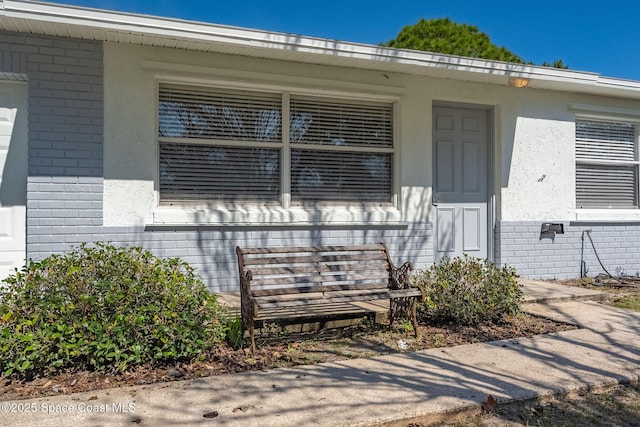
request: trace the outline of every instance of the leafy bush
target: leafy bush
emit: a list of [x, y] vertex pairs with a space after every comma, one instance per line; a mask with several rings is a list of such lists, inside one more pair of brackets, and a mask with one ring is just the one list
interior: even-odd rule
[[6, 376], [13, 374], [23, 378], [63, 369], [79, 369], [123, 371], [132, 366], [144, 364], [158, 365], [194, 357], [224, 339], [225, 332], [220, 319], [226, 315], [216, 296], [209, 292], [189, 265], [176, 258], [160, 259], [139, 247], [122, 248], [105, 243], [84, 244], [63, 255], [53, 255], [39, 262], [33, 262], [0, 283], [0, 371]]
[[474, 325], [484, 321], [497, 320], [508, 314], [515, 314], [519, 312], [523, 294], [521, 286], [517, 281], [517, 275], [514, 268], [506, 266], [499, 268], [486, 259], [478, 259], [465, 255], [464, 257], [446, 258], [433, 265], [429, 269], [419, 271], [414, 277], [414, 283], [422, 289], [425, 297], [423, 302], [420, 306], [420, 313], [431, 320], [439, 322], [452, 322], [464, 325]]

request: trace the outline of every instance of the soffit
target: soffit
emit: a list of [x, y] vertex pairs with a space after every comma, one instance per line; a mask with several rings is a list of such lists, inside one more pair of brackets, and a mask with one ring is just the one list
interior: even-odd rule
[[0, 29], [8, 31], [85, 39], [128, 44], [228, 54], [286, 61], [398, 73], [503, 85], [507, 85], [509, 77], [522, 77], [530, 79], [529, 87], [543, 89], [594, 94], [640, 99], [640, 81], [609, 78], [592, 73], [508, 63], [397, 49], [289, 34], [263, 31], [188, 21], [38, 2], [10, 0], [0, 1]]

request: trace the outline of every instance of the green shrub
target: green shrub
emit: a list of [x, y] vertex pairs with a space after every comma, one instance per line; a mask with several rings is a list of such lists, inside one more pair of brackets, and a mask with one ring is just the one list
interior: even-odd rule
[[518, 276], [513, 268], [506, 266], [499, 268], [486, 259], [478, 259], [465, 255], [464, 257], [446, 258], [433, 265], [429, 269], [419, 271], [413, 278], [415, 284], [423, 290], [425, 298], [419, 309], [421, 314], [430, 320], [438, 322], [452, 322], [464, 325], [474, 325], [487, 320], [495, 321], [509, 314], [515, 314], [519, 312], [523, 295], [521, 286], [516, 280]]
[[0, 372], [5, 376], [31, 377], [64, 369], [77, 369], [123, 371], [133, 366], [143, 364], [160, 365], [194, 357], [224, 339], [225, 330], [220, 320], [225, 313], [216, 296], [208, 291], [189, 265], [176, 258], [162, 259], [139, 247], [122, 248], [104, 242], [91, 245], [84, 244], [63, 255], [53, 255], [39, 262], [33, 262], [0, 283]]

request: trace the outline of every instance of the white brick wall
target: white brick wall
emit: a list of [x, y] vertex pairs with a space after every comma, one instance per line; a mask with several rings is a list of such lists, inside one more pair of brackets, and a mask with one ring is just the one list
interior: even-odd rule
[[418, 268], [424, 268], [431, 262], [432, 253], [424, 248], [430, 248], [432, 231], [427, 224], [414, 224], [410, 227], [398, 229], [314, 229], [298, 230], [281, 227], [270, 229], [257, 230], [252, 227], [227, 230], [223, 227], [213, 228], [205, 227], [182, 231], [162, 230], [146, 230], [142, 227], [48, 226], [35, 227], [36, 233], [28, 235], [30, 255], [35, 258], [41, 258], [53, 252], [58, 252], [87, 241], [108, 240], [118, 244], [131, 244], [140, 245], [160, 256], [181, 258], [194, 266], [213, 291], [238, 291], [237, 265], [235, 246], [292, 245], [332, 245], [370, 243], [383, 241], [388, 244], [394, 261], [398, 263], [411, 260]]
[[540, 238], [541, 226], [543, 222], [529, 221], [525, 222], [501, 222], [496, 225], [496, 261], [501, 264], [508, 264], [514, 266], [520, 275], [531, 278], [558, 279], [579, 278], [581, 269], [581, 261], [584, 261], [589, 277], [604, 272], [598, 262], [590, 242], [585, 233], [583, 243], [583, 231], [590, 230], [597, 251], [606, 269], [612, 274], [640, 275], [640, 224], [596, 223], [578, 223], [564, 222], [564, 234], [558, 234], [553, 238]]

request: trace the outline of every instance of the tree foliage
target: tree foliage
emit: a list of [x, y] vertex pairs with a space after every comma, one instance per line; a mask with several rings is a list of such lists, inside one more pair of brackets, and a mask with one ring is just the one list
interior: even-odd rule
[[556, 59], [551, 63], [544, 61], [541, 65], [546, 67], [550, 67], [562, 69], [568, 69], [568, 66], [560, 59]]
[[[530, 63], [504, 47], [495, 45], [487, 34], [481, 31], [475, 26], [453, 22], [448, 17], [428, 20], [422, 19], [416, 24], [404, 27], [396, 38], [384, 43], [385, 46], [396, 48], [419, 50], [459, 56], [478, 58], [516, 63]], [[556, 68], [568, 68], [561, 60], [556, 60], [552, 63], [544, 62], [542, 66], [552, 66]]]

